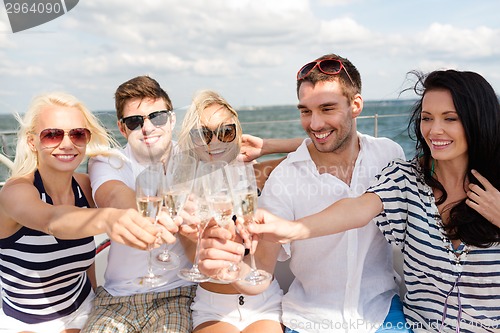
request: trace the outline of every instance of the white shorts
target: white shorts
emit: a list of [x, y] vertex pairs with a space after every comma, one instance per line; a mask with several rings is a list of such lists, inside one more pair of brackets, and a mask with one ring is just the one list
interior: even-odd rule
[[95, 295], [93, 291], [92, 291], [77, 311], [74, 312], [67, 316], [41, 323], [35, 324], [28, 324], [6, 315], [2, 309], [0, 309], [0, 333], [16, 333], [22, 331], [28, 331], [36, 333], [45, 333], [49, 332], [57, 333], [62, 331], [65, 329], [82, 329], [88, 318], [90, 313], [93, 309], [93, 300]]
[[191, 306], [193, 319], [193, 329], [203, 323], [210, 321], [217, 321], [226, 322], [233, 325], [241, 331], [254, 322], [261, 320], [273, 320], [281, 323], [281, 301], [283, 293], [277, 281], [273, 280], [270, 286], [262, 293], [254, 296], [239, 294], [221, 294], [208, 291], [199, 286], [197, 287], [196, 296]]

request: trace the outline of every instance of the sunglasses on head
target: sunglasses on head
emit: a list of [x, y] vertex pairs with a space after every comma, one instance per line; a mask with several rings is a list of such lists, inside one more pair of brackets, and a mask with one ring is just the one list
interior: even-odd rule
[[215, 130], [211, 131], [208, 127], [204, 126], [200, 128], [192, 129], [190, 133], [191, 138], [194, 144], [198, 146], [210, 144], [214, 135], [216, 136], [219, 141], [227, 143], [234, 141], [236, 137], [236, 124], [226, 124], [220, 126]]
[[142, 128], [144, 124], [145, 119], [149, 119], [154, 126], [159, 127], [163, 126], [170, 120], [172, 113], [170, 110], [161, 110], [159, 111], [155, 111], [145, 116], [141, 115], [136, 115], [122, 118], [120, 121], [125, 124], [128, 129], [133, 131], [138, 128]]
[[338, 75], [343, 68], [352, 84], [355, 85], [351, 77], [341, 61], [338, 59], [320, 59], [322, 60], [317, 60], [309, 63], [305, 65], [298, 71], [297, 76], [297, 81], [302, 80], [308, 76], [312, 71], [316, 67], [325, 74], [330, 75]]
[[55, 128], [49, 128], [41, 131], [39, 137], [42, 145], [47, 148], [54, 148], [60, 145], [63, 140], [64, 136], [67, 134], [73, 144], [78, 147], [82, 147], [86, 145], [90, 141], [91, 137], [91, 132], [86, 128], [76, 128], [68, 130], [59, 129]]

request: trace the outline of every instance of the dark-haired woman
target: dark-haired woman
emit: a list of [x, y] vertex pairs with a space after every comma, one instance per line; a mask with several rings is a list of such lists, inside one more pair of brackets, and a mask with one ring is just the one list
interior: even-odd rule
[[[499, 332], [500, 326], [500, 107], [497, 95], [488, 82], [477, 73], [448, 70], [433, 72], [419, 78], [414, 90], [422, 96], [414, 108], [411, 124], [417, 139], [417, 156], [411, 161], [394, 161], [384, 169], [376, 182], [360, 197], [341, 200], [319, 213], [293, 222], [280, 219], [262, 210], [257, 213], [262, 224], [254, 225], [251, 231], [264, 234], [264, 238], [282, 242], [331, 234], [366, 225], [373, 219], [390, 243], [396, 244], [403, 252], [405, 285], [408, 291], [404, 299], [404, 310], [407, 321], [414, 331], [453, 332]], [[326, 220], [330, 223], [317, 223]]]

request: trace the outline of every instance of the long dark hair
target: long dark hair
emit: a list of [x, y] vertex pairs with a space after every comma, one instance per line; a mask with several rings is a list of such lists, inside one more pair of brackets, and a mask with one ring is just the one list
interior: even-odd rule
[[[473, 72], [450, 70], [433, 71], [427, 75], [417, 72], [409, 72], [417, 76], [417, 82], [412, 89], [421, 97], [414, 107], [408, 129], [412, 137], [416, 138], [416, 150], [424, 176], [424, 180], [428, 185], [441, 191], [442, 196], [436, 199], [437, 204], [445, 202], [448, 195], [443, 186], [433, 175], [432, 168], [432, 158], [430, 150], [420, 130], [423, 97], [427, 91], [438, 89], [447, 89], [451, 94], [456, 111], [464, 128], [468, 149], [468, 160], [466, 180], [483, 187], [477, 179], [472, 175], [471, 170], [475, 169], [489, 181], [496, 189], [500, 189], [500, 103], [494, 90], [488, 82], [480, 75]], [[489, 247], [500, 242], [500, 228], [494, 225], [473, 209], [469, 207], [464, 200], [454, 203], [450, 211], [450, 216], [444, 227], [448, 238], [454, 240], [460, 239], [464, 243], [480, 247]]]

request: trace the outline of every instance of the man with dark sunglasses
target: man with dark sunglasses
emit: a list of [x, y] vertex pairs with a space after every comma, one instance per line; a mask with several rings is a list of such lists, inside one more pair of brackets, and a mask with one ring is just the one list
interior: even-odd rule
[[[258, 201], [260, 207], [289, 220], [296, 220], [320, 211], [342, 198], [360, 195], [367, 189], [371, 181], [393, 159], [404, 158], [403, 150], [398, 144], [386, 138], [376, 138], [357, 132], [356, 119], [362, 112], [361, 80], [359, 72], [350, 61], [335, 54], [328, 54], [304, 65], [297, 73], [297, 84], [298, 108], [302, 126], [308, 137], [296, 151], [290, 154], [271, 174]], [[282, 319], [287, 333], [362, 332], [409, 332], [405, 322], [392, 264], [392, 250], [374, 223], [363, 228], [351, 230], [341, 234], [292, 242], [284, 246], [260, 240], [256, 252], [257, 266], [273, 272], [277, 257], [290, 257], [290, 267], [295, 279], [282, 300]], [[202, 251], [200, 256], [203, 260], [200, 266], [205, 273], [210, 274], [217, 269], [213, 260], [230, 258], [227, 252], [238, 254], [244, 250], [240, 245], [227, 242], [226, 253]], [[242, 292], [253, 293], [262, 291], [262, 286], [253, 290], [237, 282], [233, 284]], [[228, 238], [223, 231], [208, 230], [214, 234], [208, 236]], [[219, 247], [208, 239], [206, 246]]]
[[[89, 173], [95, 202], [100, 207], [136, 208], [135, 190], [135, 179], [147, 166], [168, 157], [173, 145], [172, 134], [176, 119], [169, 96], [160, 86], [157, 81], [147, 76], [139, 76], [120, 85], [115, 92], [115, 102], [118, 128], [127, 141], [127, 145], [119, 152], [121, 158], [114, 155], [97, 157], [89, 161]], [[138, 285], [136, 280], [147, 272], [148, 251], [140, 251], [111, 242], [103, 287], [99, 287], [96, 293], [95, 309], [82, 333], [119, 331], [136, 332], [191, 332], [192, 324], [190, 306], [195, 290], [193, 284], [179, 278], [176, 274], [177, 269], [163, 272], [168, 282], [164, 285], [152, 288]], [[180, 255], [180, 268], [190, 267], [190, 263], [185, 255], [181, 242], [177, 241], [168, 247], [172, 252]]]

